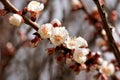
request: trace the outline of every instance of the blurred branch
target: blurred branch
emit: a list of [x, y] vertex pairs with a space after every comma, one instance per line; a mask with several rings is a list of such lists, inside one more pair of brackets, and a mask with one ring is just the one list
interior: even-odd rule
[[106, 19], [105, 13], [103, 11], [98, 0], [93, 0], [95, 3], [97, 7], [100, 14], [101, 20], [102, 20], [103, 28], [105, 29], [108, 39], [108, 43], [112, 51], [113, 51], [116, 58], [118, 62], [118, 63], [120, 67], [120, 53], [118, 48], [116, 44], [115, 43], [114, 39], [112, 35], [112, 32]]
[[81, 4], [83, 5], [83, 9], [88, 16], [90, 14], [86, 6], [82, 0], [80, 0]]
[[117, 0], [113, 9], [112, 10], [118, 9], [116, 8], [119, 6], [120, 0]]
[[[104, 5], [105, 11], [106, 11], [108, 16], [112, 16], [111, 15], [111, 11], [113, 11], [109, 9], [106, 5], [107, 4]], [[115, 23], [112, 19], [111, 17], [108, 17], [108, 21], [112, 24], [111, 25], [115, 27]]]
[[[3, 4], [5, 7], [5, 9], [11, 12], [16, 13], [20, 11], [12, 5], [8, 0], [0, 0]], [[25, 22], [25, 23], [29, 25], [37, 31], [39, 28], [39, 26], [34, 22], [27, 18], [25, 15], [21, 15], [23, 18]]]
[[[104, 7], [106, 11], [108, 14], [108, 16], [111, 16], [111, 11], [116, 10], [118, 8], [120, 1], [120, 0], [117, 0], [113, 8], [109, 9], [107, 5], [106, 7], [106, 2], [104, 6]], [[110, 22], [113, 27], [115, 27], [115, 24], [114, 19], [113, 21], [111, 17], [108, 17], [108, 21]], [[117, 33], [118, 33], [118, 32], [117, 31]]]

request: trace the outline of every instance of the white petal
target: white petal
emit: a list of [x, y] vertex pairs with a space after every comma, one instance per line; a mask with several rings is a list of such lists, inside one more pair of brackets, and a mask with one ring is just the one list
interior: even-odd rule
[[37, 1], [32, 1], [28, 4], [27, 9], [30, 11], [32, 11], [37, 13], [43, 10], [44, 8], [44, 4]]
[[53, 30], [52, 36], [50, 38], [51, 42], [55, 45], [57, 46], [61, 44], [66, 40], [68, 36], [68, 31], [64, 28], [66, 27], [55, 27]]
[[53, 29], [53, 28], [52, 24], [49, 23], [45, 24], [41, 25], [41, 26], [38, 31], [38, 32], [40, 35], [42, 39], [46, 39], [51, 37]]
[[76, 37], [76, 42], [77, 42], [79, 47], [87, 47], [88, 46], [87, 42], [84, 38], [80, 37], [78, 37], [77, 39]]
[[83, 48], [75, 48], [75, 50], [73, 54], [73, 58], [76, 62], [80, 63], [84, 63], [87, 59], [86, 55], [89, 53], [89, 49]]
[[68, 38], [65, 42], [65, 43], [67, 47], [67, 48], [71, 49], [75, 49], [77, 47], [87, 47], [88, 45], [86, 40], [81, 37], [77, 37], [79, 38]]
[[110, 76], [114, 74], [115, 70], [115, 68], [113, 64], [108, 62], [109, 61], [103, 61], [103, 62], [99, 70], [100, 72], [108, 76]]

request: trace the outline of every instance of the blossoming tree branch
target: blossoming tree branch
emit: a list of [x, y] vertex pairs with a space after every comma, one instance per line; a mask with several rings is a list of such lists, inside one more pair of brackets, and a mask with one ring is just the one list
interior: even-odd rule
[[[39, 15], [40, 16], [42, 13], [43, 8], [44, 10], [44, 4], [37, 1], [32, 1], [21, 11], [20, 11], [13, 6], [9, 1], [10, 0], [0, 0], [3, 4], [5, 9], [4, 10], [9, 13], [13, 13], [9, 18], [9, 23], [14, 26], [19, 28], [22, 23], [25, 23], [29, 25], [34, 29], [37, 31], [32, 35], [36, 36], [30, 41], [30, 45], [33, 47], [37, 47], [41, 40], [43, 40], [47, 39], [55, 47], [45, 49], [48, 53], [48, 55], [52, 55], [57, 54], [59, 55], [56, 55], [56, 61], [59, 63], [64, 62], [73, 72], [78, 73], [82, 70], [90, 71], [93, 70], [99, 71], [96, 77], [97, 79], [101, 77], [105, 80], [107, 79], [107, 77], [113, 76], [115, 72], [116, 71], [118, 70], [118, 66], [120, 66], [120, 53], [113, 38], [110, 26], [107, 21], [106, 15], [107, 14], [103, 12], [102, 6], [104, 6], [104, 4], [103, 3], [98, 1], [99, 0], [94, 0], [95, 3], [97, 7], [94, 14], [97, 14], [97, 17], [89, 15], [87, 18], [88, 20], [92, 20], [90, 22], [91, 24], [95, 24], [93, 20], [96, 20], [96, 22], [104, 24], [99, 26], [96, 24], [95, 26], [100, 28], [99, 30], [105, 31], [104, 32], [107, 37], [107, 39], [105, 38], [103, 33], [101, 34], [103, 38], [107, 40], [109, 45], [111, 49], [114, 53], [117, 61], [117, 65], [114, 65], [115, 63], [105, 60], [102, 57], [101, 52], [93, 52], [89, 49], [88, 44], [86, 40], [80, 36], [76, 37], [71, 37], [70, 38], [69, 33], [65, 26], [63, 26], [61, 22], [57, 19], [53, 19], [51, 22], [40, 25], [39, 25], [35, 22]], [[82, 1], [76, 0], [71, 0], [72, 2], [73, 10], [76, 10], [81, 7]], [[87, 11], [85, 7], [83, 8], [87, 14]], [[98, 11], [97, 9], [98, 7]], [[102, 26], [104, 27], [101, 27]]]

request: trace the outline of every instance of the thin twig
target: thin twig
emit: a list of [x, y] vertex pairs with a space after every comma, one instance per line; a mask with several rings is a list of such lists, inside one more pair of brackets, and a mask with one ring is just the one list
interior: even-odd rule
[[95, 3], [97, 7], [100, 14], [101, 20], [102, 20], [103, 28], [105, 29], [108, 39], [108, 43], [116, 58], [118, 62], [118, 63], [120, 67], [120, 53], [118, 48], [112, 35], [112, 31], [110, 29], [108, 22], [107, 22], [105, 14], [102, 9], [98, 0], [93, 0]]
[[[9, 10], [10, 12], [17, 13], [19, 10], [12, 5], [9, 1], [10, 0], [0, 0], [3, 4], [5, 7], [5, 9]], [[38, 24], [37, 24], [29, 19], [24, 15], [21, 15], [23, 18], [25, 22], [25, 23], [29, 25], [37, 31], [39, 28]]]

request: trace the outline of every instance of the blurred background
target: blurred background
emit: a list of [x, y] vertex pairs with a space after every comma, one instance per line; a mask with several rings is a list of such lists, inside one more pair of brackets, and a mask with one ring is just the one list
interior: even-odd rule
[[[8, 13], [8, 14], [4, 16], [0, 16], [0, 80], [94, 80], [94, 74], [98, 73], [95, 71], [88, 72], [84, 71], [80, 71], [80, 73], [76, 75], [70, 70], [66, 64], [62, 63], [60, 64], [56, 63], [55, 56], [53, 55], [48, 55], [46, 51], [46, 48], [48, 48], [52, 47], [48, 40], [42, 40], [37, 47], [33, 48], [32, 49], [29, 45], [30, 40], [34, 38], [33, 32], [34, 33], [35, 31], [30, 26], [26, 24], [22, 24], [20, 27], [16, 27], [12, 26], [9, 22], [9, 16], [13, 13]], [[89, 20], [85, 18], [89, 15], [91, 15], [95, 8], [95, 3], [91, 0], [80, 0], [81, 2], [79, 5], [73, 4], [72, 0], [35, 0], [38, 1], [42, 2], [45, 4], [45, 8], [42, 13], [37, 19], [36, 22], [40, 25], [50, 22], [54, 19], [57, 19], [61, 21], [63, 26], [65, 26], [69, 32], [69, 33], [71, 37], [78, 36], [76, 37], [81, 36], [87, 40], [90, 49], [95, 52], [100, 51], [102, 54], [104, 59], [110, 61], [111, 59], [115, 59], [114, 55], [109, 51], [103, 51], [106, 50], [106, 46], [99, 47], [100, 43], [101, 43], [102, 39], [101, 37], [97, 35], [98, 36], [95, 35], [96, 31], [94, 24], [90, 24]], [[116, 42], [120, 47], [120, 13], [120, 6], [119, 4], [120, 0], [104, 0], [105, 2], [105, 8], [107, 15], [110, 26], [111, 25], [115, 27], [115, 31], [113, 31], [113, 36]], [[10, 1], [14, 6], [20, 10], [23, 10], [31, 0], [10, 0]], [[5, 8], [4, 7], [1, 2], [0, 5], [0, 9], [1, 9]], [[114, 73], [119, 77], [119, 72]]]

